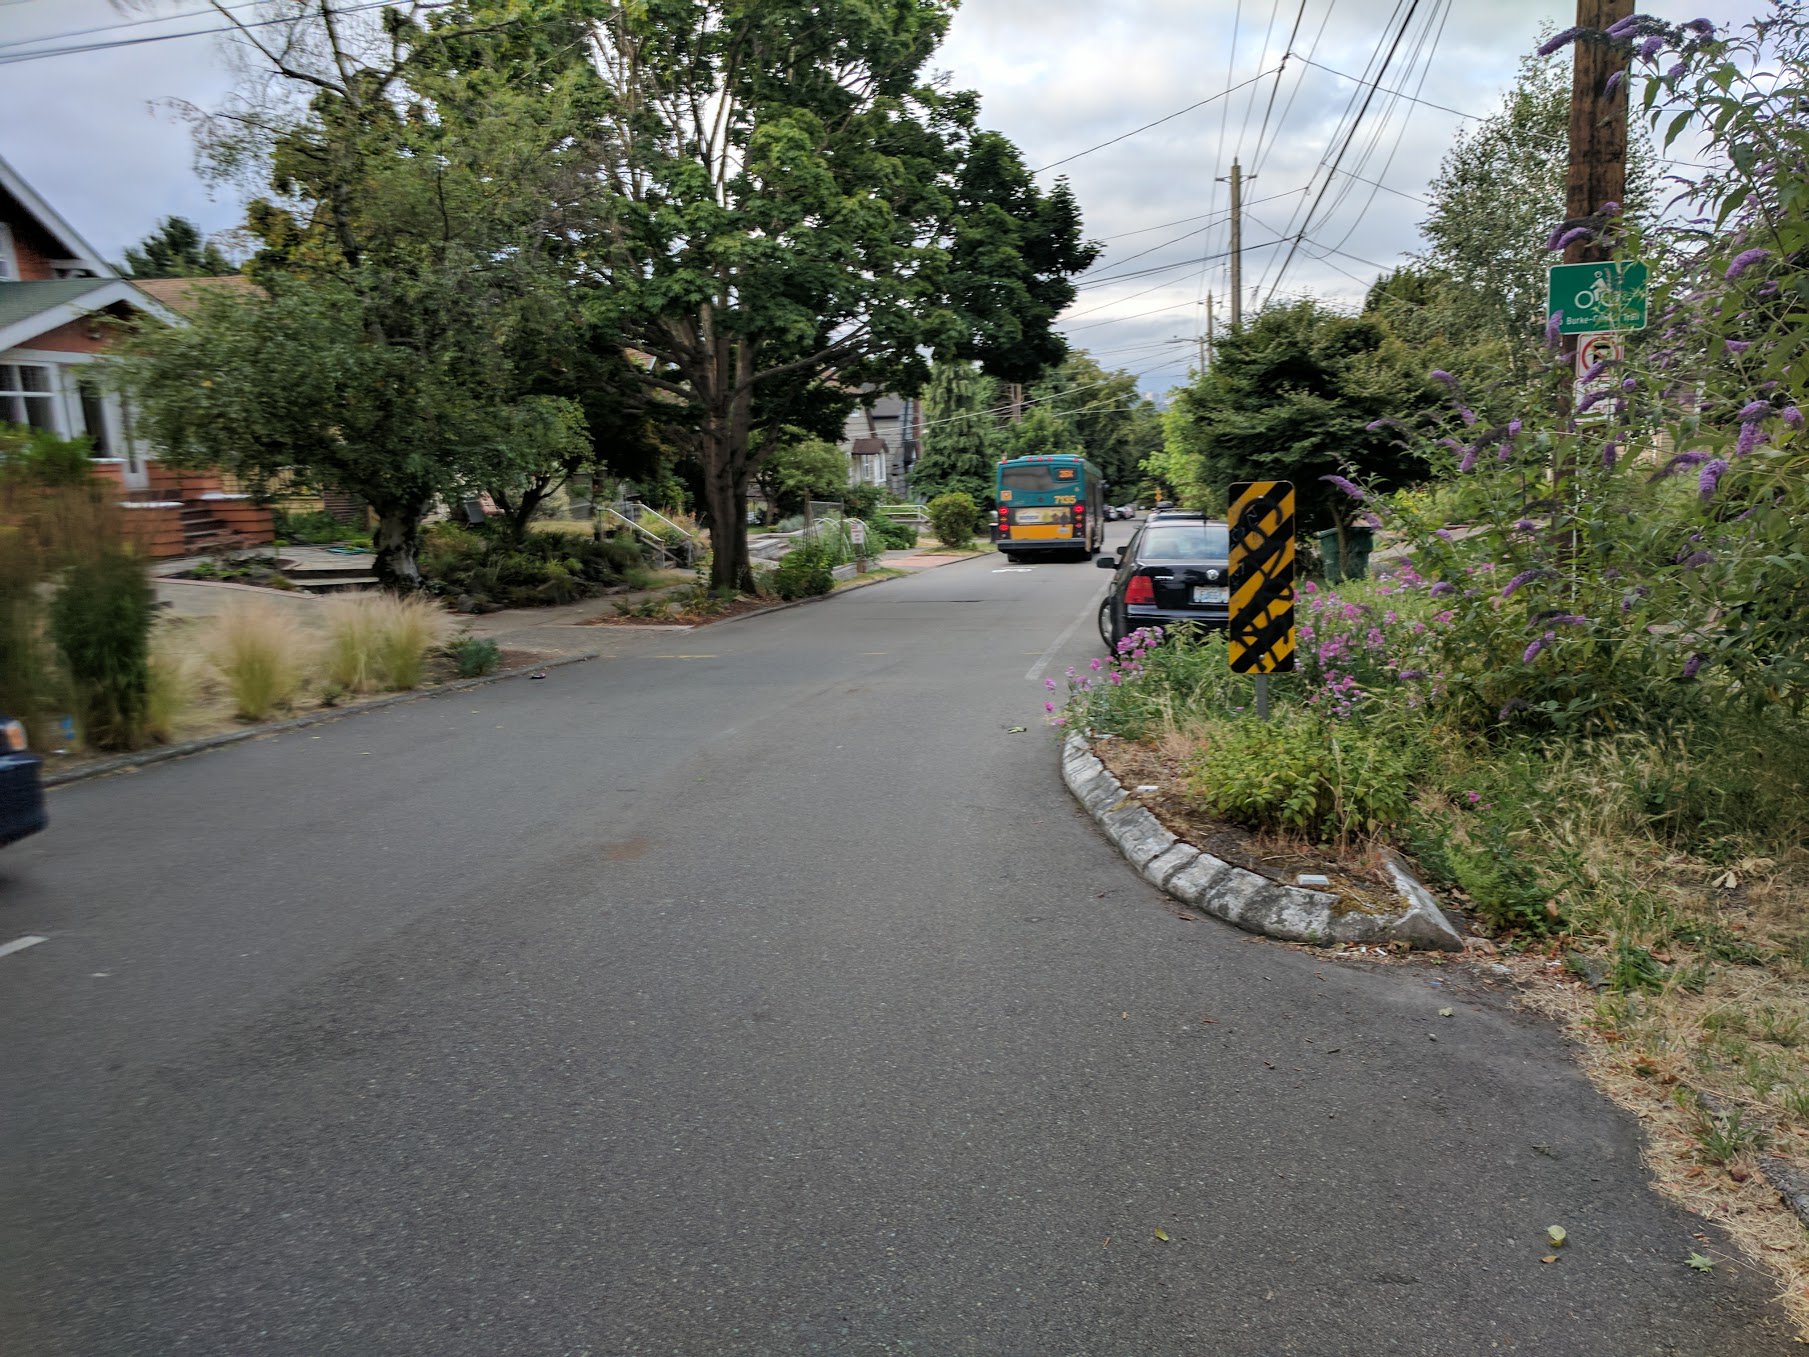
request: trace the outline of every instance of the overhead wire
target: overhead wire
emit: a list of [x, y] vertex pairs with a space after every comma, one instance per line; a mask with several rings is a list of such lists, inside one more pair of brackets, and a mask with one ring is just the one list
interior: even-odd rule
[[1411, 0], [1411, 5], [1389, 48], [1388, 54], [1377, 69], [1374, 83], [1352, 122], [1343, 146], [1337, 155], [1314, 203], [1306, 212], [1298, 232], [1272, 282], [1269, 286], [1269, 294], [1273, 294], [1298, 250], [1300, 242], [1310, 228], [1319, 205], [1335, 176], [1335, 172], [1347, 152], [1378, 87], [1402, 41], [1421, 0]]
[[1255, 83], [1268, 76], [1272, 72], [1264, 71], [1249, 80], [1236, 84], [1166, 115], [1102, 142], [1041, 166], [1029, 173], [1036, 175], [1094, 153], [1207, 105], [1227, 98], [1248, 84]]
[[[229, 35], [251, 29], [272, 27], [296, 22], [293, 15], [278, 18], [237, 20], [232, 23], [171, 33], [153, 34], [29, 51], [0, 54], [0, 65], [16, 64], [53, 57], [91, 53], [201, 36]], [[342, 16], [387, 8], [391, 0], [365, 0], [365, 2], [347, 5], [336, 12]], [[448, 8], [453, 0], [434, 0], [417, 6], [422, 11]]]

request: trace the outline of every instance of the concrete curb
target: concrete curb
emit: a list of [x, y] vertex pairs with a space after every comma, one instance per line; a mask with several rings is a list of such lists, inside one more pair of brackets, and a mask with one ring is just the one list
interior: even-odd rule
[[192, 741], [124, 755], [45, 776], [41, 784], [48, 789], [197, 754], [262, 737], [297, 730], [406, 703], [469, 690], [513, 678], [597, 659], [596, 653], [557, 658], [476, 678], [458, 680], [430, 689], [403, 692], [355, 705], [323, 709], [284, 721], [230, 731]]
[[761, 609], [746, 612], [730, 617], [693, 624], [693, 629], [718, 627], [752, 620], [778, 612], [842, 597], [850, 593], [909, 577], [919, 571], [911, 571], [906, 573], [850, 584], [843, 588], [833, 589], [828, 593], [777, 603]]
[[1445, 918], [1430, 893], [1396, 859], [1388, 858], [1388, 869], [1404, 902], [1401, 911], [1383, 915], [1339, 908], [1340, 898], [1332, 893], [1287, 885], [1226, 862], [1177, 838], [1131, 796], [1078, 735], [1069, 735], [1064, 744], [1061, 774], [1070, 791], [1148, 882], [1191, 907], [1250, 931], [1289, 941], [1321, 944], [1405, 942], [1419, 948], [1461, 952], [1463, 939]]

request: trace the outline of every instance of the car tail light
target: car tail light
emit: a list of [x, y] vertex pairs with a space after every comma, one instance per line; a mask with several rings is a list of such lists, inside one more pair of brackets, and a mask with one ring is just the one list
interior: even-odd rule
[[1124, 600], [1127, 605], [1153, 605], [1156, 601], [1152, 582], [1148, 576], [1134, 574], [1128, 582]]
[[24, 752], [27, 748], [27, 738], [24, 726], [16, 720], [10, 720], [0, 724], [0, 746], [11, 752]]

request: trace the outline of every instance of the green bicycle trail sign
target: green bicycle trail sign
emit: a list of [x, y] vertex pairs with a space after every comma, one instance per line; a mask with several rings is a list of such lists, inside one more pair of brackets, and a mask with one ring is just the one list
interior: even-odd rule
[[1647, 322], [1647, 265], [1637, 261], [1610, 261], [1552, 266], [1548, 273], [1547, 317], [1562, 313], [1558, 332], [1567, 335], [1643, 329]]

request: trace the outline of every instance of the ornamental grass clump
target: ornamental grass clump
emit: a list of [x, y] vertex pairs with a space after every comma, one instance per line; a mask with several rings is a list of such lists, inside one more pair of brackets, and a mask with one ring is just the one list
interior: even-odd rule
[[391, 691], [403, 691], [419, 687], [425, 677], [428, 656], [444, 644], [449, 630], [448, 617], [436, 603], [419, 596], [371, 595], [363, 600], [370, 613], [372, 675], [378, 686]]
[[301, 626], [276, 605], [262, 600], [232, 604], [215, 618], [207, 644], [208, 655], [224, 680], [239, 718], [252, 721], [265, 720], [291, 703], [304, 682], [313, 646]]
[[320, 612], [326, 635], [321, 658], [322, 676], [328, 686], [344, 693], [364, 693], [377, 686], [378, 625], [372, 597], [364, 595], [339, 595], [323, 602]]

